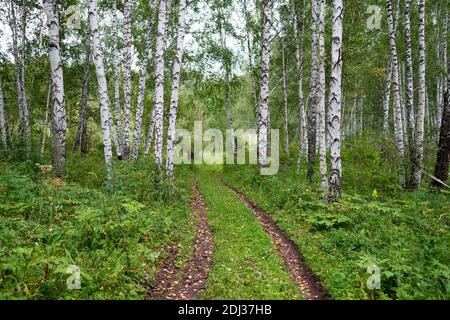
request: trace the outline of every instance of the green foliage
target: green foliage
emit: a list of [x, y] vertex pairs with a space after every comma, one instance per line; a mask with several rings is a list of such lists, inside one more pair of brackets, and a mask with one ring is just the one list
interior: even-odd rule
[[[170, 243], [180, 243], [180, 263], [187, 259], [193, 235], [193, 228], [187, 204], [190, 196], [189, 178], [176, 185], [174, 198], [166, 202], [160, 200], [153, 188], [143, 193], [144, 186], [152, 185], [152, 172], [145, 170], [150, 164], [141, 163], [134, 166], [124, 164], [117, 167], [116, 172], [118, 178], [117, 192], [112, 194], [96, 186], [102, 184], [103, 177], [100, 158], [90, 154], [81, 167], [97, 174], [76, 174], [73, 170], [70, 175], [77, 183], [71, 181], [61, 185], [35, 168], [31, 169], [28, 164], [0, 164], [1, 173], [0, 180], [0, 299], [141, 299], [146, 297], [149, 284], [153, 279], [160, 261], [165, 257], [164, 246]], [[78, 265], [81, 270], [81, 290], [68, 290], [66, 284], [68, 265]], [[74, 170], [83, 170], [74, 165]]]

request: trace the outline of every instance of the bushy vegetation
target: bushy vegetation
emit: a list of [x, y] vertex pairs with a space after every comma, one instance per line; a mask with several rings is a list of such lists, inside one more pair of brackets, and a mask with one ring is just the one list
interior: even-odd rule
[[[116, 163], [116, 184], [114, 193], [107, 192], [103, 185], [104, 168], [101, 153], [94, 153], [82, 159], [71, 154], [69, 178], [66, 182], [52, 177], [47, 167], [29, 162], [10, 164], [0, 161], [0, 281], [0, 298], [17, 299], [141, 299], [146, 297], [149, 286], [165, 253], [164, 247], [169, 244], [179, 244], [180, 250], [178, 263], [183, 264], [190, 254], [194, 228], [188, 204], [191, 194], [189, 173], [185, 172], [175, 189], [176, 195], [166, 202], [166, 192], [163, 185], [155, 189], [153, 166], [149, 159], [143, 159], [133, 165]], [[66, 284], [69, 265], [77, 265], [81, 271], [81, 290], [68, 290]]]
[[[380, 150], [390, 149], [384, 144], [359, 140], [345, 149], [344, 156], [344, 187], [346, 191], [341, 201], [331, 205], [319, 200], [322, 196], [320, 190], [306, 183], [304, 169], [295, 176], [295, 168], [285, 165], [277, 176], [269, 177], [260, 177], [256, 168], [248, 167], [227, 168], [224, 174], [225, 181], [240, 188], [260, 206], [272, 215], [281, 228], [295, 241], [310, 268], [317, 274], [332, 297], [338, 299], [450, 299], [450, 256], [448, 248], [450, 241], [450, 192], [427, 189], [427, 181], [422, 189], [412, 192], [401, 191], [397, 186], [395, 162], [385, 161], [386, 157]], [[371, 264], [381, 267], [381, 290], [370, 290], [366, 287], [370, 275], [366, 270]]]

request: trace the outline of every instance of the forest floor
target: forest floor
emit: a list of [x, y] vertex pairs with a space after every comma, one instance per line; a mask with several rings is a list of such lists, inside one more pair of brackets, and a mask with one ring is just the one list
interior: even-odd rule
[[[348, 164], [344, 178], [345, 193], [340, 202], [330, 205], [324, 202], [317, 183], [307, 184], [303, 167], [298, 174], [295, 165], [284, 162], [277, 176], [263, 177], [253, 166], [197, 167], [177, 167], [175, 195], [169, 196], [165, 184], [155, 188], [153, 164], [146, 158], [131, 166], [123, 161], [115, 163], [115, 193], [106, 192], [103, 183], [102, 152], [93, 152], [82, 159], [76, 154], [69, 153], [67, 181], [53, 179], [46, 168], [32, 162], [0, 163], [0, 298], [7, 299], [335, 299], [450, 299], [450, 203], [448, 190], [437, 191], [425, 187], [413, 192], [406, 192], [397, 186], [395, 174], [379, 154], [364, 145], [364, 154], [358, 149], [344, 154]], [[81, 290], [67, 290], [71, 264], [81, 269]], [[371, 290], [367, 285], [373, 266], [380, 271], [381, 289]]]

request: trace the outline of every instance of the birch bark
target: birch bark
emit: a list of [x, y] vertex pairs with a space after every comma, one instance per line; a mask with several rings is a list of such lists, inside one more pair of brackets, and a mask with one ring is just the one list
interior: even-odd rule
[[104, 67], [102, 50], [100, 43], [98, 27], [97, 0], [89, 0], [89, 12], [90, 26], [92, 35], [93, 51], [93, 55], [97, 78], [100, 101], [100, 106], [101, 122], [104, 150], [105, 165], [106, 169], [107, 186], [111, 191], [113, 188], [113, 174], [112, 153], [110, 132], [109, 117], [108, 111], [109, 109], [109, 101], [107, 89], [107, 84]]
[[60, 51], [59, 24], [59, 10], [58, 6], [54, 0], [43, 0], [44, 8], [47, 18], [47, 23], [49, 30], [49, 55], [51, 71], [53, 102], [52, 127], [52, 162], [54, 175], [60, 178], [64, 178], [66, 171], [66, 132], [67, 128], [63, 76], [63, 70], [61, 62]]
[[129, 161], [130, 155], [129, 141], [130, 133], [131, 102], [131, 94], [132, 86], [131, 79], [132, 47], [132, 31], [131, 29], [132, 25], [131, 18], [132, 4], [132, 0], [124, 0], [124, 12], [123, 35], [124, 42], [123, 55], [122, 67], [123, 71], [124, 91], [124, 122], [123, 143], [122, 158]]
[[419, 94], [417, 119], [416, 130], [416, 143], [415, 160], [413, 164], [413, 169], [412, 188], [417, 188], [421, 185], [421, 180], [423, 156], [424, 123], [426, 98], [426, 63], [425, 40], [425, 10], [426, 0], [419, 0], [419, 61], [418, 88]]
[[331, 141], [331, 163], [330, 180], [329, 201], [333, 202], [340, 198], [342, 193], [341, 180], [341, 170], [342, 166], [341, 159], [341, 125], [342, 121], [341, 117], [342, 99], [342, 40], [343, 28], [344, 4], [342, 0], [333, 0], [332, 36], [331, 63], [330, 98], [330, 113], [329, 130]]
[[396, 37], [394, 27], [392, 8], [392, 0], [387, 0], [386, 9], [387, 9], [388, 21], [390, 44], [390, 48], [392, 63], [392, 73], [393, 75], [392, 84], [394, 96], [395, 108], [395, 140], [396, 146], [400, 156], [399, 171], [399, 177], [400, 183], [404, 188], [405, 184], [404, 156], [404, 146], [403, 133], [400, 96], [399, 89], [399, 80], [398, 63], [396, 41]]
[[8, 151], [8, 150], [7, 127], [5, 117], [4, 102], [3, 91], [3, 87], [1, 77], [0, 78], [0, 127], [2, 139], [2, 143], [3, 151], [4, 155], [7, 155]]
[[173, 181], [174, 175], [174, 147], [176, 128], [176, 124], [178, 108], [179, 92], [182, 58], [184, 48], [185, 24], [186, 0], [180, 0], [178, 18], [178, 26], [177, 47], [173, 64], [172, 77], [172, 89], [169, 116], [169, 120], [167, 144], [166, 176]]
[[270, 56], [270, 31], [272, 19], [272, 0], [263, 0], [263, 18], [262, 43], [261, 66], [260, 100], [259, 111], [259, 124], [257, 125], [258, 131], [258, 157], [259, 165], [263, 166], [267, 165], [268, 147], [269, 104], [269, 78]]

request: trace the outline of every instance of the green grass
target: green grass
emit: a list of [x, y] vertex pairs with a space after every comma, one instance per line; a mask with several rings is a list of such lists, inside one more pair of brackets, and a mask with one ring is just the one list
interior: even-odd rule
[[[145, 159], [133, 165], [116, 163], [115, 176], [115, 193], [109, 193], [103, 187], [104, 171], [101, 153], [94, 153], [80, 160], [81, 166], [69, 166], [68, 181], [62, 186], [57, 186], [48, 175], [41, 173], [36, 165], [26, 162], [11, 164], [0, 162], [0, 250], [0, 299], [145, 299], [149, 285], [154, 278], [159, 264], [166, 254], [163, 249], [167, 244], [180, 244], [178, 264], [182, 266], [191, 254], [194, 235], [194, 226], [188, 204], [192, 194], [190, 184], [192, 179], [189, 172], [183, 172], [183, 179], [178, 180], [175, 196], [168, 201], [163, 185], [159, 190], [153, 187], [152, 166], [150, 161]], [[69, 276], [66, 271], [69, 265], [78, 265], [81, 270], [81, 290], [67, 290], [66, 280]], [[80, 156], [71, 154], [68, 163], [78, 163]]]
[[283, 262], [276, 252], [270, 238], [257, 221], [250, 209], [244, 206], [234, 194], [216, 180], [214, 172], [201, 170], [199, 180], [200, 190], [204, 198], [214, 238], [214, 246], [213, 265], [210, 270], [205, 292], [201, 298], [206, 299], [297, 299], [301, 298], [297, 287], [290, 279], [284, 268]]
[[[305, 172], [301, 171], [299, 175], [293, 174], [295, 168], [284, 165], [277, 176], [269, 177], [260, 177], [256, 168], [247, 167], [227, 168], [223, 177], [226, 182], [238, 187], [274, 218], [277, 223], [297, 244], [307, 263], [320, 278], [328, 292], [336, 299], [450, 299], [450, 253], [449, 249], [450, 237], [450, 193], [445, 191], [435, 192], [424, 188], [414, 192], [407, 192], [399, 190], [395, 183], [380, 185], [376, 194], [372, 195], [374, 184], [373, 179], [368, 181], [364, 177], [372, 176], [365, 170], [373, 171], [376, 179], [384, 181], [397, 180], [385, 172], [383, 167], [366, 169], [363, 162], [346, 163], [344, 174], [350, 175], [354, 172], [359, 172], [359, 176], [351, 176], [343, 180], [355, 181], [359, 179], [359, 189], [351, 187], [339, 203], [332, 205], [325, 204], [316, 183], [311, 186], [305, 182]], [[368, 277], [367, 266], [377, 264], [381, 269], [381, 290], [368, 290], [366, 285]], [[347, 158], [351, 158], [353, 153], [347, 152]], [[357, 157], [362, 157], [359, 151]], [[366, 151], [370, 158], [370, 151]]]

